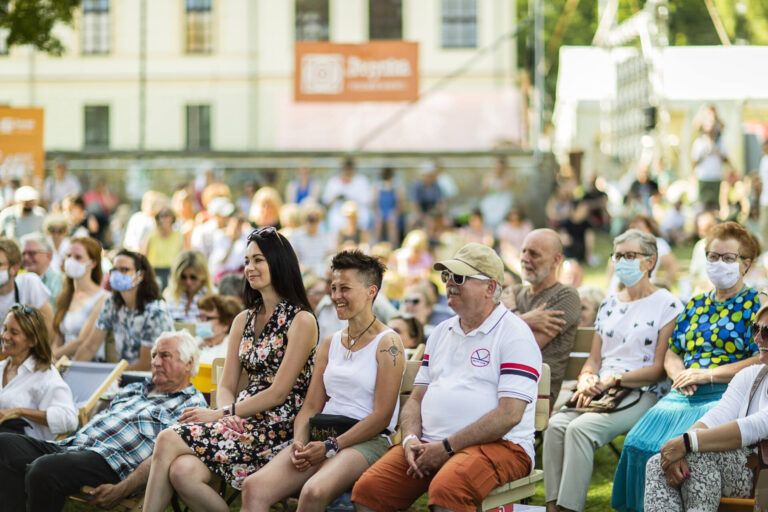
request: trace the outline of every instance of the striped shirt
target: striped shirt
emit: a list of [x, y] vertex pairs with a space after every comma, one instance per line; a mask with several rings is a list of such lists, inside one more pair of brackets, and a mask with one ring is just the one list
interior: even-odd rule
[[112, 469], [123, 479], [133, 472], [143, 461], [152, 455], [155, 440], [161, 431], [174, 423], [186, 407], [207, 407], [204, 396], [191, 385], [184, 389], [173, 393], [149, 395], [154, 387], [150, 382], [130, 384], [121, 390], [107, 409], [98, 414], [74, 435], [57, 443], [71, 451], [87, 449], [95, 452], [102, 456]]

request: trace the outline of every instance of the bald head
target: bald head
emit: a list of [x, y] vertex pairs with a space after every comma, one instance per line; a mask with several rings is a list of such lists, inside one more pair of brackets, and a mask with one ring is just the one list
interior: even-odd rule
[[557, 232], [548, 228], [542, 228], [531, 231], [526, 238], [523, 245], [525, 246], [525, 242], [530, 238], [535, 238], [548, 247], [551, 252], [555, 254], [563, 254], [563, 249], [564, 251], [562, 240]]
[[562, 242], [556, 231], [549, 229], [537, 229], [528, 234], [524, 240], [521, 255], [521, 266], [524, 279], [529, 282], [536, 293], [555, 284], [557, 280], [557, 269], [564, 259]]

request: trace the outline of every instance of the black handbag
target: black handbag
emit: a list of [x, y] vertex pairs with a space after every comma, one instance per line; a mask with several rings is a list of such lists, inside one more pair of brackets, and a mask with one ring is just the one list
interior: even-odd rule
[[309, 419], [310, 431], [310, 440], [315, 441], [323, 441], [330, 437], [336, 438], [346, 432], [360, 421], [343, 415], [325, 414], [319, 413]]
[[14, 418], [4, 421], [0, 426], [0, 432], [21, 434], [25, 434], [25, 428], [31, 424], [26, 420], [22, 418]]

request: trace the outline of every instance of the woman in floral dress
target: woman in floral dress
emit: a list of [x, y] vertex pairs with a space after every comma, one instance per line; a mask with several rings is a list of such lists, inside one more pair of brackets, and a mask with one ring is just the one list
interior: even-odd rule
[[[239, 489], [245, 477], [259, 469], [293, 439], [293, 421], [301, 406], [309, 385], [318, 331], [301, 279], [297, 258], [288, 240], [272, 228], [265, 228], [249, 234], [244, 273], [247, 281], [243, 296], [245, 308], [234, 320], [223, 373], [217, 392], [217, 403], [224, 405], [220, 409], [191, 408], [184, 411], [179, 424], [162, 432], [158, 438], [153, 455], [144, 506], [145, 511], [164, 511], [175, 489], [184, 502], [203, 510], [228, 510], [226, 503], [208, 483], [215, 474], [225, 479], [232, 487]], [[248, 373], [249, 384], [235, 397], [242, 369]]]

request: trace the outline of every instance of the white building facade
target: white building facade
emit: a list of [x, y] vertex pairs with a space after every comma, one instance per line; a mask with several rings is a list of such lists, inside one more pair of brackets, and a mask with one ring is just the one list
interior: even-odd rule
[[[359, 138], [396, 115], [404, 103], [372, 103], [340, 104], [296, 103], [293, 98], [294, 41], [301, 40], [324, 40], [341, 43], [359, 43], [374, 39], [399, 39], [419, 42], [420, 91], [428, 90], [444, 77], [471, 60], [468, 70], [409, 108], [364, 149], [382, 151], [488, 150], [503, 144], [519, 146], [524, 137], [515, 52], [515, 0], [85, 0], [73, 26], [58, 26], [55, 30], [67, 49], [61, 58], [33, 52], [22, 46], [0, 55], [0, 104], [22, 107], [35, 106], [45, 109], [45, 147], [48, 151], [85, 152], [134, 151], [138, 150], [179, 152], [344, 151], [358, 149]], [[493, 45], [493, 51], [480, 51]]]

